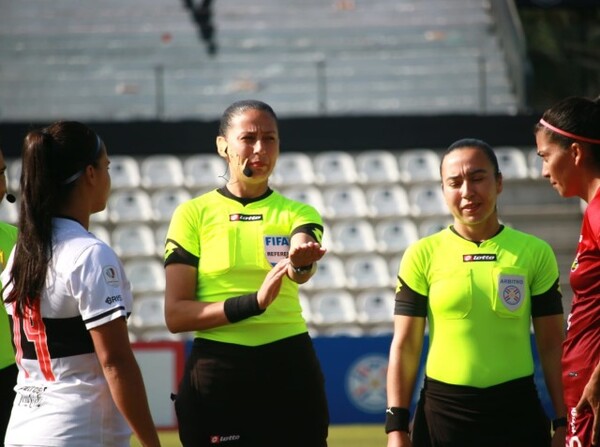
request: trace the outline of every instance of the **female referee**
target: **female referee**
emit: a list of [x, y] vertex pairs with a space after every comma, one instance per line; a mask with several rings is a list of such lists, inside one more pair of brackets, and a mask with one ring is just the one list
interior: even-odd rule
[[186, 447], [200, 447], [223, 443], [228, 446], [295, 447], [322, 447], [327, 445], [328, 413], [322, 372], [303, 318], [298, 297], [298, 284], [308, 281], [325, 251], [320, 245], [323, 229], [321, 218], [313, 207], [290, 200], [270, 188], [268, 182], [279, 154], [279, 136], [276, 116], [270, 105], [254, 100], [233, 103], [224, 112], [216, 142], [218, 154], [228, 162], [230, 177], [226, 185], [180, 205], [173, 215], [166, 241], [166, 293], [165, 312], [167, 325], [172, 332], [195, 331], [196, 336], [175, 401], [181, 442]]

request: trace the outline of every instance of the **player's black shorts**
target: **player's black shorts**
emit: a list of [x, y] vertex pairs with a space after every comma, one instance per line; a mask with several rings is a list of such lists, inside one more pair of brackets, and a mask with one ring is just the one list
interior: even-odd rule
[[261, 346], [249, 347], [200, 339], [195, 340], [175, 401], [180, 439], [184, 447], [196, 447], [220, 445], [235, 447], [325, 447], [329, 422], [323, 375], [310, 338], [306, 333]]
[[549, 447], [551, 442], [550, 421], [543, 410], [532, 375], [483, 389], [467, 386], [451, 385], [427, 378], [417, 406], [412, 433], [413, 447]]

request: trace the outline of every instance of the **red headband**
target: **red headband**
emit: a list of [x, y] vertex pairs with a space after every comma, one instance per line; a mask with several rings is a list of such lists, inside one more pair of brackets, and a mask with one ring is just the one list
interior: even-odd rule
[[600, 139], [594, 139], [581, 136], [565, 131], [550, 124], [543, 119], [540, 119], [539, 123], [545, 127], [559, 134], [572, 139], [579, 140], [590, 143], [595, 144], [600, 144]]

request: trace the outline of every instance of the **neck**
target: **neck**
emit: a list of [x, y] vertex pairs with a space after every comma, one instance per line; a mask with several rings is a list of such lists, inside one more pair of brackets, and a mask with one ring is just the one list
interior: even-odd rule
[[470, 241], [479, 243], [492, 238], [497, 234], [500, 229], [500, 224], [497, 219], [488, 222], [474, 225], [466, 225], [461, 222], [454, 222], [454, 230], [463, 238]]
[[268, 183], [264, 182], [253, 184], [247, 183], [232, 179], [228, 182], [226, 186], [229, 191], [234, 195], [241, 198], [254, 198], [259, 197], [266, 193], [268, 189]]

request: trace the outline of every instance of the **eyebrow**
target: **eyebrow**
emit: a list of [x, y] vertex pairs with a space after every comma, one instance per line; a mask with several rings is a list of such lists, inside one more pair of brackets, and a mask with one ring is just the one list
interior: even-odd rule
[[[483, 173], [487, 173], [488, 171], [487, 169], [483, 168], [479, 168], [477, 169], [471, 170], [466, 173], [468, 177], [469, 176], [470, 176]], [[447, 179], [456, 179], [464, 177], [461, 175], [454, 175], [456, 176], [451, 176], [445, 178]]]

